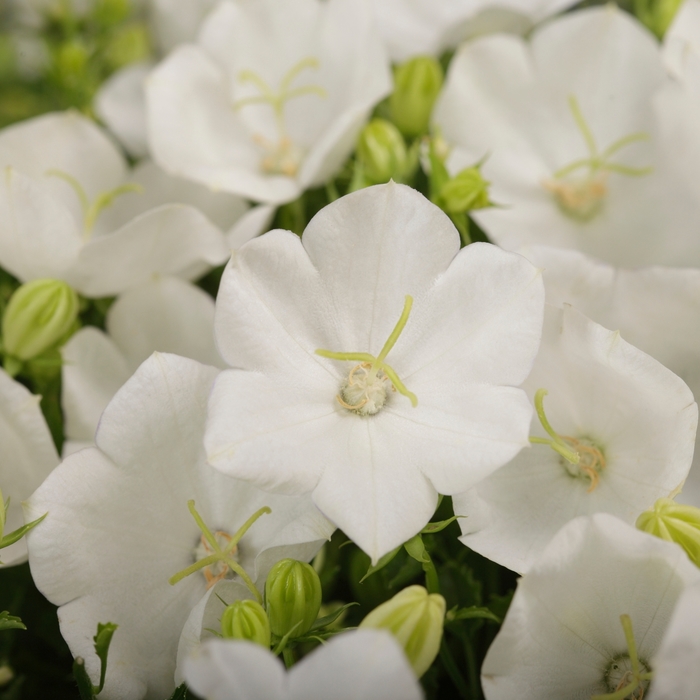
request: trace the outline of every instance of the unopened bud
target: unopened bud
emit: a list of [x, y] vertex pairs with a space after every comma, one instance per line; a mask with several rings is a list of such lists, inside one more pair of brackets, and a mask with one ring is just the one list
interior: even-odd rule
[[238, 600], [226, 608], [221, 619], [221, 632], [223, 637], [229, 639], [238, 639], [251, 641], [269, 649], [271, 642], [271, 632], [269, 619], [263, 607], [257, 602], [253, 600]]
[[636, 522], [636, 528], [665, 540], [675, 542], [684, 549], [693, 563], [700, 567], [700, 508], [679, 504], [668, 498], [662, 498], [657, 500], [652, 509], [646, 511], [639, 516]]
[[74, 326], [79, 312], [79, 300], [75, 291], [63, 281], [48, 279], [38, 279], [20, 286], [13, 294], [6, 308], [2, 321], [3, 344], [5, 353], [14, 358], [25, 361], [33, 358], [56, 345], [64, 339]]
[[443, 71], [441, 65], [435, 58], [427, 56], [418, 56], [397, 67], [394, 73], [395, 88], [390, 98], [390, 105], [392, 120], [405, 136], [411, 138], [427, 133], [434, 104], [443, 84]]
[[442, 209], [450, 214], [457, 214], [490, 206], [488, 188], [490, 183], [483, 179], [478, 166], [472, 166], [461, 171], [442, 186], [439, 195], [439, 203]]
[[383, 119], [376, 118], [370, 121], [362, 131], [359, 137], [357, 147], [357, 156], [363, 168], [365, 176], [371, 183], [378, 184], [387, 182], [391, 179], [401, 180], [407, 168], [408, 156], [405, 142], [401, 134], [393, 124]]
[[317, 572], [308, 564], [290, 559], [283, 559], [273, 566], [266, 580], [265, 591], [266, 606], [272, 633], [279, 637], [283, 637], [291, 632], [291, 637], [300, 637], [309, 630], [317, 618], [322, 603], [322, 588]]
[[385, 629], [391, 632], [402, 646], [417, 677], [421, 676], [428, 670], [438, 653], [442, 637], [446, 605], [445, 600], [440, 594], [429, 594], [424, 587], [415, 585], [406, 588], [371, 612], [360, 624], [360, 628], [365, 627]]

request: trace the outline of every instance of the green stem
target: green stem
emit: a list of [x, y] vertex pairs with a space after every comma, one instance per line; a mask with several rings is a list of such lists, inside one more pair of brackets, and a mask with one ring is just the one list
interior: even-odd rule
[[296, 655], [293, 649], [287, 646], [286, 645], [282, 652], [284, 662], [287, 669], [291, 668], [296, 662]]
[[447, 672], [461, 697], [465, 700], [469, 700], [475, 696], [470, 695], [469, 688], [456, 663], [444, 636], [440, 648], [440, 657]]

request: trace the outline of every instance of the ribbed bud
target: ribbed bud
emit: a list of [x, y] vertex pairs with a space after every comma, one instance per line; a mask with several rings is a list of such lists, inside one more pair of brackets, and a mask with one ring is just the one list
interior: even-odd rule
[[483, 179], [479, 167], [473, 166], [463, 170], [444, 184], [440, 190], [439, 197], [439, 203], [442, 209], [450, 214], [457, 214], [490, 206], [488, 188], [490, 183]]
[[265, 587], [265, 600], [272, 633], [279, 637], [283, 637], [291, 631], [292, 638], [301, 636], [309, 630], [317, 618], [322, 603], [322, 588], [317, 572], [308, 564], [290, 559], [283, 559], [273, 566], [268, 575]]
[[365, 176], [371, 183], [378, 184], [387, 182], [391, 179], [401, 180], [407, 168], [408, 156], [405, 142], [400, 132], [392, 123], [380, 118], [375, 118], [366, 125], [360, 134], [357, 145], [357, 156], [363, 168]]
[[679, 504], [668, 498], [661, 498], [656, 501], [653, 508], [641, 514], [636, 521], [636, 527], [641, 530], [665, 540], [675, 542], [681, 546], [696, 565], [700, 567], [700, 509], [692, 506]]
[[427, 133], [434, 104], [443, 84], [443, 71], [439, 62], [431, 56], [418, 56], [397, 67], [394, 73], [395, 88], [390, 98], [390, 107], [393, 122], [406, 137], [412, 138]]
[[404, 589], [388, 601], [379, 606], [363, 619], [359, 627], [386, 629], [392, 633], [403, 647], [409, 661], [418, 678], [427, 671], [438, 653], [442, 636], [446, 606], [445, 600], [440, 594], [429, 594], [424, 587], [415, 585]]
[[221, 619], [221, 632], [223, 637], [229, 639], [238, 639], [251, 641], [257, 643], [266, 648], [271, 646], [271, 632], [269, 619], [263, 607], [257, 602], [253, 600], [238, 600], [226, 608]]
[[48, 279], [40, 279], [22, 285], [13, 294], [6, 308], [2, 323], [2, 334], [4, 350], [7, 355], [23, 361], [31, 359], [56, 345], [65, 338], [74, 326], [79, 310], [79, 300], [75, 291], [63, 281]]

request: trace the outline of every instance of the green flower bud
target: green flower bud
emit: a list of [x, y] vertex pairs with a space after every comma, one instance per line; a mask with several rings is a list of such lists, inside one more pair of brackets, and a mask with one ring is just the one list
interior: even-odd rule
[[446, 605], [445, 600], [440, 594], [429, 594], [423, 586], [414, 585], [406, 588], [368, 614], [358, 627], [364, 627], [385, 629], [391, 632], [403, 647], [409, 661], [418, 678], [428, 670], [438, 653], [442, 636]]
[[684, 549], [693, 563], [700, 567], [700, 508], [679, 504], [668, 498], [662, 498], [657, 500], [652, 509], [646, 511], [639, 516], [636, 522], [636, 528], [665, 540], [677, 543]]
[[641, 22], [647, 26], [659, 39], [663, 38], [665, 33], [671, 24], [683, 0], [636, 0], [634, 7], [635, 12]]
[[238, 600], [226, 608], [221, 619], [221, 630], [223, 638], [249, 640], [269, 649], [271, 643], [271, 632], [269, 619], [263, 607], [257, 602], [253, 600]]
[[484, 180], [477, 165], [463, 170], [443, 184], [439, 192], [438, 201], [442, 209], [450, 214], [457, 214], [490, 206], [488, 188], [490, 183]]
[[390, 108], [393, 121], [403, 134], [410, 138], [422, 135], [427, 132], [434, 104], [443, 84], [443, 71], [439, 62], [434, 58], [427, 56], [418, 56], [395, 68], [394, 75], [395, 88], [390, 98]]
[[378, 184], [387, 182], [391, 179], [401, 180], [406, 170], [408, 161], [408, 155], [405, 142], [397, 128], [389, 122], [383, 119], [376, 118], [369, 122], [360, 134], [357, 146], [357, 156], [366, 177], [371, 183]]
[[11, 297], [5, 311], [2, 321], [2, 331], [4, 350], [7, 355], [23, 361], [34, 358], [61, 342], [73, 328], [79, 312], [79, 299], [75, 291], [63, 281], [48, 279], [39, 279], [20, 286]]
[[315, 570], [308, 564], [290, 559], [284, 559], [275, 564], [268, 575], [265, 587], [266, 606], [272, 632], [279, 637], [283, 637], [291, 631], [291, 637], [300, 637], [309, 630], [317, 618], [322, 603], [322, 590], [320, 580]]

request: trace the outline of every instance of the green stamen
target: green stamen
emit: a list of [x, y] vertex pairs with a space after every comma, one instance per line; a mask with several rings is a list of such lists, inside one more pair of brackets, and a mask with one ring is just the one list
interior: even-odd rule
[[315, 350], [316, 354], [333, 360], [358, 362], [369, 365], [367, 376], [370, 381], [374, 380], [380, 371], [389, 379], [395, 390], [408, 398], [415, 408], [418, 401], [416, 395], [409, 391], [399, 378], [395, 370], [385, 362], [387, 356], [396, 343], [407, 323], [412, 307], [413, 299], [410, 295], [406, 295], [403, 310], [399, 319], [380, 352], [376, 357], [369, 353], [353, 352], [338, 352], [321, 349]]
[[220, 546], [215, 537], [195, 508], [195, 500], [189, 500], [187, 504], [190, 512], [205, 539], [213, 550], [212, 554], [197, 561], [171, 577], [169, 583], [174, 585], [193, 573], [218, 563], [223, 563], [241, 578], [253, 594], [258, 602], [262, 604], [262, 597], [245, 570], [234, 558], [232, 553], [244, 535], [261, 516], [271, 513], [271, 509], [267, 507], [261, 508], [250, 517], [232, 537], [224, 548]]
[[569, 447], [563, 438], [553, 429], [548, 420], [544, 411], [543, 400], [548, 393], [546, 389], [541, 388], [535, 393], [534, 403], [539, 420], [546, 432], [551, 436], [551, 440], [545, 438], [535, 437], [529, 437], [530, 442], [537, 444], [546, 444], [572, 464], [578, 464], [580, 460], [580, 455]]
[[633, 678], [630, 682], [622, 687], [610, 693], [592, 696], [590, 700], [625, 700], [628, 698], [647, 682], [651, 681], [654, 675], [652, 671], [642, 671], [642, 665], [639, 658], [636, 643], [633, 632], [633, 627], [630, 615], [624, 614], [619, 617], [623, 628], [628, 651], [628, 656], [631, 666], [631, 670], [627, 673]]

